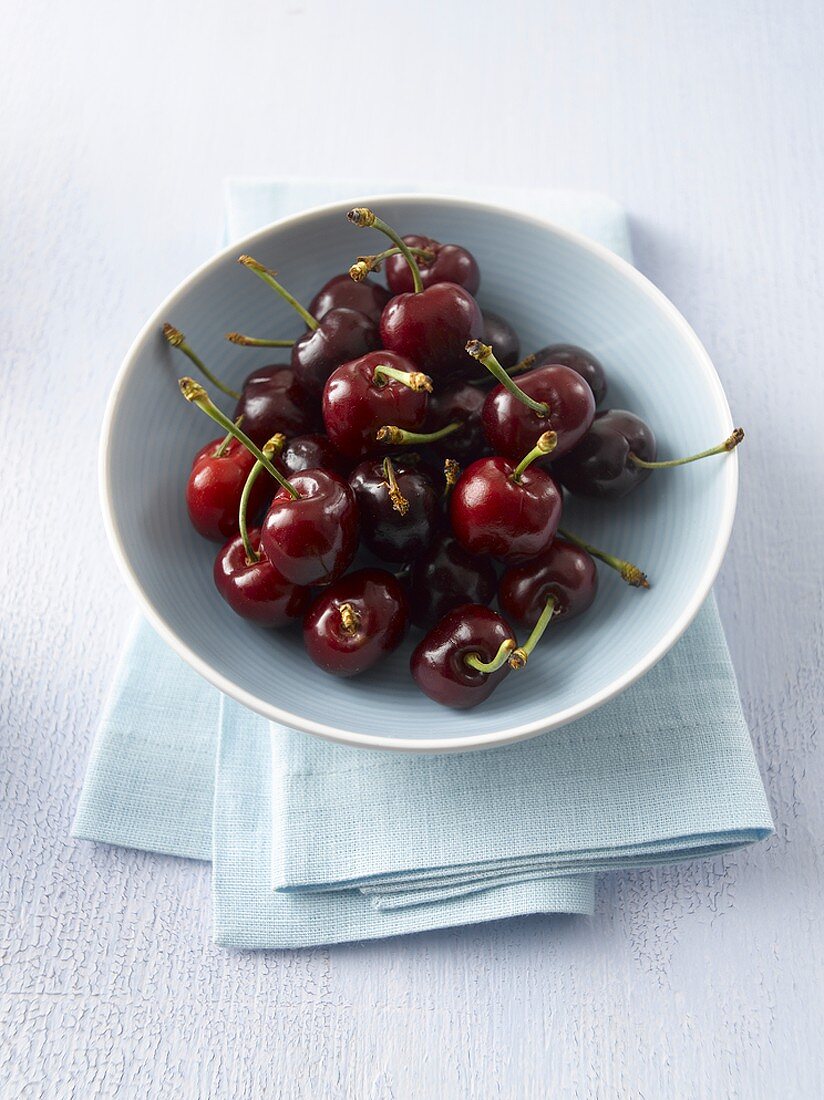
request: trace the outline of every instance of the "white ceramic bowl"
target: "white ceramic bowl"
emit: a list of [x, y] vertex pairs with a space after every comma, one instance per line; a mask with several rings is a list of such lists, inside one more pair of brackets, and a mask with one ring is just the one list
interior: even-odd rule
[[183, 493], [192, 455], [215, 431], [212, 424], [178, 395], [176, 378], [193, 370], [159, 335], [164, 319], [180, 327], [217, 373], [236, 385], [252, 368], [287, 356], [235, 348], [222, 338], [227, 330], [297, 336], [302, 326], [290, 309], [234, 261], [244, 251], [277, 269], [282, 279], [304, 303], [330, 275], [345, 270], [356, 254], [382, 248], [379, 236], [352, 228], [343, 215], [351, 205], [370, 205], [403, 233], [418, 232], [469, 246], [482, 267], [481, 305], [507, 316], [517, 326], [525, 351], [561, 340], [582, 344], [599, 356], [609, 376], [608, 406], [633, 409], [650, 422], [658, 437], [660, 457], [691, 453], [726, 438], [733, 425], [719, 378], [697, 337], [673, 305], [633, 267], [597, 245], [545, 222], [491, 205], [437, 197], [392, 195], [356, 198], [282, 220], [231, 246], [194, 272], [162, 303], [137, 337], [116, 378], [103, 425], [100, 466], [103, 511], [113, 551], [150, 622], [174, 650], [218, 689], [276, 722], [353, 745], [431, 752], [489, 747], [533, 736], [577, 719], [623, 691], [661, 658], [687, 628], [710, 590], [727, 545], [735, 510], [738, 469], [735, 453], [658, 474], [621, 502], [601, 505], [571, 500], [564, 521], [593, 542], [638, 563], [652, 578], [650, 591], [632, 590], [603, 568], [598, 598], [588, 614], [570, 623], [553, 625], [524, 672], [509, 677], [486, 703], [468, 713], [445, 710], [421, 695], [408, 674], [409, 642], [381, 667], [357, 679], [341, 681], [320, 672], [305, 656], [298, 631], [265, 632], [236, 617], [216, 593], [211, 577], [215, 546], [197, 537], [186, 516]]

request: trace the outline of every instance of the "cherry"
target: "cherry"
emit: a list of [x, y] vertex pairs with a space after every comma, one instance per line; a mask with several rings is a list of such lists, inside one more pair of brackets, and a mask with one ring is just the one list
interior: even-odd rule
[[318, 468], [330, 470], [341, 475], [348, 473], [348, 465], [326, 435], [316, 433], [293, 437], [287, 442], [280, 457], [280, 464], [286, 472], [290, 474]]
[[[604, 369], [599, 360], [589, 352], [577, 345], [557, 343], [545, 347], [534, 353], [530, 360], [530, 369], [552, 364], [561, 364], [575, 371], [586, 381], [593, 393], [596, 405], [600, 404], [605, 398], [607, 390], [607, 382]], [[502, 358], [499, 349], [493, 340], [484, 340], [494, 347], [503, 366], [510, 366]]]
[[429, 629], [448, 612], [465, 603], [488, 605], [496, 594], [497, 578], [495, 570], [489, 559], [473, 556], [449, 533], [442, 533], [413, 563], [409, 583], [411, 617], [414, 624], [424, 629]]
[[483, 343], [489, 345], [495, 349], [495, 353], [502, 366], [508, 370], [515, 366], [518, 362], [520, 353], [520, 343], [518, 335], [512, 325], [500, 315], [483, 309]]
[[426, 415], [431, 381], [408, 360], [391, 352], [375, 351], [339, 366], [328, 378], [323, 392], [322, 409], [326, 431], [334, 446], [346, 457], [353, 458], [383, 450], [377, 438], [378, 430], [389, 421], [397, 421], [397, 427], [413, 430], [423, 425]]
[[[416, 249], [429, 254], [429, 258], [417, 257], [421, 280], [425, 289], [439, 283], [451, 283], [462, 287], [474, 296], [477, 292], [480, 284], [480, 270], [474, 257], [467, 249], [455, 244], [443, 244], [431, 238], [415, 235], [403, 236], [403, 242], [411, 249]], [[403, 255], [399, 252], [386, 259], [386, 277], [388, 285], [394, 295], [413, 292], [414, 288], [413, 275]]]
[[250, 270], [289, 303], [307, 325], [307, 331], [295, 341], [291, 355], [291, 364], [300, 385], [310, 396], [319, 397], [327, 378], [337, 366], [346, 361], [357, 358], [380, 346], [378, 326], [371, 318], [356, 310], [344, 307], [331, 309], [318, 321], [279, 283], [271, 271], [248, 255], [242, 255], [238, 261]]
[[[229, 434], [226, 438], [212, 440], [195, 455], [186, 486], [186, 500], [189, 517], [196, 530], [206, 538], [220, 542], [238, 534], [238, 508], [247, 478], [256, 461], [246, 448]], [[249, 507], [253, 515], [258, 515], [274, 489], [269, 476], [257, 482]]]
[[447, 387], [438, 389], [430, 396], [426, 426], [428, 432], [435, 432], [453, 423], [461, 424], [461, 429], [441, 440], [437, 440], [432, 444], [438, 453], [452, 456], [463, 462], [480, 457], [488, 448], [481, 421], [481, 417], [486, 395], [479, 387], [467, 382], [459, 382]]
[[203, 387], [186, 376], [178, 381], [182, 395], [242, 443], [274, 478], [280, 487], [273, 498], [261, 528], [260, 544], [262, 552], [284, 579], [300, 586], [330, 583], [347, 568], [355, 554], [358, 542], [357, 507], [353, 494], [347, 483], [336, 474], [319, 469], [300, 472], [289, 482], [263, 452], [212, 403]]
[[563, 365], [549, 365], [527, 372], [518, 385], [506, 374], [489, 346], [477, 341], [467, 343], [467, 352], [483, 364], [501, 382], [487, 395], [482, 414], [484, 431], [494, 452], [515, 459], [531, 446], [538, 435], [550, 429], [558, 436], [552, 461], [570, 451], [587, 431], [594, 417], [595, 405], [592, 391], [578, 373]]
[[303, 628], [304, 643], [310, 658], [325, 672], [344, 677], [350, 677], [364, 672], [397, 648], [406, 633], [408, 616], [407, 600], [400, 583], [392, 574], [380, 569], [366, 568], [349, 574], [339, 579], [319, 596], [306, 615]]
[[439, 520], [439, 503], [438, 496], [429, 478], [412, 466], [386, 458], [382, 460], [367, 460], [356, 467], [348, 480], [358, 504], [362, 540], [373, 553], [388, 562], [399, 563], [412, 561], [425, 551], [432, 541]]
[[596, 596], [598, 578], [594, 560], [586, 551], [560, 538], [556, 538], [548, 550], [538, 557], [524, 564], [510, 567], [502, 576], [498, 591], [498, 599], [501, 610], [510, 620], [530, 628], [536, 625], [549, 597], [554, 597], [554, 618], [571, 619], [587, 610]]
[[562, 500], [560, 491], [550, 475], [530, 464], [553, 449], [553, 433], [547, 432], [539, 438], [535, 446], [517, 466], [507, 459], [499, 456], [477, 460], [464, 471], [450, 497], [450, 517], [454, 535], [471, 554], [492, 556], [508, 563], [517, 563], [539, 555], [548, 549], [554, 537], [561, 516]]
[[365, 208], [355, 208], [346, 216], [358, 227], [374, 227], [382, 231], [401, 249], [412, 274], [414, 291], [393, 297], [383, 311], [380, 323], [380, 334], [384, 347], [408, 358], [439, 383], [468, 373], [468, 365], [462, 352], [467, 340], [479, 337], [483, 330], [483, 319], [477, 302], [466, 289], [452, 282], [437, 283], [425, 289], [417, 263], [408, 247], [397, 234], [371, 211]]
[[307, 395], [298, 382], [294, 371], [288, 365], [275, 365], [256, 369], [245, 379], [241, 395], [235, 409], [235, 418], [242, 415], [245, 433], [260, 446], [276, 432], [280, 432], [288, 436], [306, 432], [320, 426], [321, 419], [315, 402], [307, 399]]
[[687, 458], [656, 462], [656, 441], [651, 428], [639, 416], [624, 410], [607, 410], [596, 415], [591, 426], [574, 451], [553, 466], [562, 484], [575, 494], [602, 499], [620, 499], [648, 478], [652, 470], [680, 465], [713, 455], [733, 450], [745, 436], [739, 427], [722, 444]]
[[501, 616], [483, 605], [469, 604], [450, 611], [423, 638], [411, 655], [410, 668], [414, 680], [423, 693], [440, 704], [458, 709], [468, 709], [484, 701], [509, 673], [509, 658], [516, 646], [516, 640], [509, 626]]
[[348, 274], [339, 274], [330, 279], [318, 292], [309, 304], [309, 312], [319, 321], [332, 310], [340, 308], [352, 309], [362, 313], [375, 323], [379, 323], [382, 310], [391, 297], [391, 293], [378, 283], [367, 278], [355, 283]]

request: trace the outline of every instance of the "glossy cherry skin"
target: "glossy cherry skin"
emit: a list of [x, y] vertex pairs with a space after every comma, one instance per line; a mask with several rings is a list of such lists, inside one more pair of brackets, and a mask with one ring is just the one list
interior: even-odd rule
[[[566, 366], [580, 374], [587, 382], [591, 389], [597, 406], [605, 399], [607, 388], [606, 374], [600, 361], [588, 351], [576, 345], [559, 343], [547, 346], [536, 352], [533, 368], [556, 363]], [[495, 348], [496, 354], [500, 361], [500, 356]]]
[[343, 475], [348, 474], [348, 463], [332, 444], [327, 436], [319, 433], [313, 433], [290, 438], [279, 457], [279, 465], [288, 478], [293, 474], [309, 469], [321, 468]]
[[626, 495], [649, 477], [651, 471], [634, 465], [629, 458], [630, 452], [646, 461], [655, 461], [657, 451], [655, 437], [650, 427], [637, 415], [625, 410], [607, 410], [597, 414], [591, 426], [574, 451], [552, 467], [565, 488], [574, 494], [601, 499], [618, 499]]
[[436, 431], [455, 421], [462, 423], [461, 429], [430, 445], [439, 454], [455, 458], [463, 464], [483, 455], [488, 449], [481, 419], [486, 393], [482, 388], [467, 382], [460, 382], [449, 386], [438, 388], [430, 395], [426, 425], [426, 432]]
[[490, 560], [473, 556], [449, 533], [442, 533], [422, 555], [414, 560], [409, 581], [410, 611], [412, 622], [423, 629], [429, 629], [451, 610], [468, 603], [486, 605], [493, 599], [497, 585], [496, 572]]
[[520, 359], [520, 340], [513, 326], [505, 319], [499, 315], [483, 309], [484, 333], [482, 338], [484, 343], [491, 346], [498, 361], [507, 369], [513, 367]]
[[498, 591], [498, 601], [502, 612], [509, 619], [530, 630], [535, 626], [550, 596], [554, 597], [553, 620], [570, 620], [586, 611], [591, 605], [596, 595], [598, 580], [595, 562], [587, 552], [560, 538], [556, 538], [549, 549], [539, 557], [524, 564], [507, 569], [501, 579]]
[[547, 365], [517, 377], [518, 386], [530, 397], [549, 406], [548, 416], [539, 416], [499, 384], [487, 395], [482, 414], [484, 431], [494, 453], [518, 460], [531, 450], [540, 435], [550, 429], [557, 433], [557, 445], [547, 459], [553, 461], [573, 449], [590, 427], [595, 413], [595, 402], [591, 389], [578, 373], [567, 367], [559, 365]]
[[[285, 580], [262, 554], [257, 562], [248, 561], [242, 538], [238, 535], [228, 541], [220, 550], [215, 561], [213, 573], [215, 584], [221, 596], [238, 615], [267, 627], [279, 627], [303, 616], [311, 601], [311, 594], [308, 588], [299, 587]], [[248, 533], [251, 545], [258, 553], [260, 544], [260, 529], [250, 529]]]
[[[230, 440], [220, 457], [215, 457], [215, 453], [222, 443], [223, 439], [215, 439], [206, 444], [195, 456], [186, 486], [186, 505], [192, 524], [202, 536], [221, 543], [239, 532], [238, 517], [239, 505], [244, 486], [255, 459], [245, 447], [234, 439]], [[273, 492], [274, 484], [270, 475], [263, 473], [257, 478], [250, 494], [248, 509], [250, 516], [257, 517]]]
[[[423, 249], [435, 253], [433, 260], [416, 259], [424, 287], [446, 282], [453, 283], [463, 287], [474, 297], [480, 285], [480, 270], [474, 257], [467, 249], [455, 244], [443, 244], [431, 238], [415, 235], [407, 235], [402, 240], [411, 247]], [[386, 278], [390, 289], [394, 295], [413, 291], [413, 280], [409, 264], [403, 255], [396, 255], [386, 259]]]
[[466, 664], [466, 657], [474, 652], [486, 663], [494, 659], [503, 641], [515, 639], [511, 629], [502, 617], [485, 606], [469, 603], [449, 612], [426, 635], [412, 653], [409, 666], [414, 680], [423, 693], [442, 705], [458, 709], [467, 709], [484, 702], [510, 671], [507, 663], [494, 673], [483, 673]]
[[302, 471], [288, 480], [301, 496], [294, 500], [284, 487], [277, 490], [261, 527], [261, 548], [278, 572], [287, 580], [300, 586], [329, 584], [344, 572], [353, 559], [358, 543], [358, 519], [355, 498], [347, 482], [334, 473], [320, 469]]
[[309, 330], [297, 340], [292, 349], [291, 364], [299, 383], [310, 396], [320, 397], [327, 379], [340, 364], [360, 357], [382, 345], [377, 325], [371, 318], [360, 312], [349, 308], [335, 308], [325, 314], [316, 330]]
[[333, 309], [343, 308], [352, 309], [364, 314], [377, 324], [384, 307], [391, 297], [391, 293], [378, 283], [368, 278], [358, 283], [352, 280], [348, 274], [335, 275], [318, 291], [309, 306], [309, 312], [319, 321]]
[[385, 452], [386, 447], [377, 441], [376, 435], [380, 426], [391, 425], [414, 431], [423, 427], [428, 407], [428, 395], [425, 391], [417, 392], [395, 379], [375, 376], [375, 368], [382, 365], [406, 372], [414, 372], [418, 369], [412, 361], [387, 351], [375, 351], [342, 365], [330, 375], [323, 392], [322, 411], [326, 432], [335, 447], [346, 457], [356, 459], [365, 455]]
[[295, 374], [289, 366], [276, 364], [255, 370], [245, 380], [233, 417], [243, 416], [242, 429], [261, 448], [273, 435], [280, 432], [288, 436], [306, 432], [320, 426], [319, 403], [310, 399], [299, 384]]
[[506, 563], [518, 563], [537, 556], [548, 549], [555, 535], [561, 515], [562, 505], [561, 492], [549, 474], [533, 465], [525, 469], [517, 483], [513, 477], [515, 464], [499, 456], [477, 460], [463, 472], [450, 497], [450, 519], [453, 532], [460, 543], [473, 555], [490, 555]]
[[[308, 655], [324, 672], [343, 677], [350, 677], [366, 671], [396, 649], [405, 636], [408, 622], [407, 600], [401, 585], [392, 574], [380, 569], [367, 568], [343, 576], [319, 596], [306, 615], [303, 627], [304, 642]], [[354, 614], [355, 628], [347, 632], [340, 608], [347, 603]]]
[[406, 357], [416, 364], [418, 369], [430, 376], [437, 387], [447, 381], [477, 373], [476, 365], [466, 353], [465, 344], [483, 334], [483, 318], [478, 304], [468, 291], [454, 283], [438, 283], [418, 293], [401, 294], [391, 299], [381, 315], [380, 336], [384, 347]]
[[431, 481], [424, 473], [400, 460], [392, 460], [398, 489], [408, 504], [408, 510], [404, 515], [394, 508], [385, 474], [383, 460], [377, 459], [360, 463], [352, 473], [349, 482], [358, 504], [361, 537], [364, 544], [377, 556], [388, 562], [400, 563], [413, 561], [428, 548], [438, 527], [440, 516], [440, 501]]

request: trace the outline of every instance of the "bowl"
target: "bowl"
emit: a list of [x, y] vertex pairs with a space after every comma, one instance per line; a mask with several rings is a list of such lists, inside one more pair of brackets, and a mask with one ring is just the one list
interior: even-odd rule
[[357, 254], [382, 248], [380, 236], [352, 228], [343, 214], [353, 205], [370, 205], [402, 233], [417, 232], [470, 247], [482, 269], [479, 302], [512, 320], [527, 351], [560, 340], [584, 345], [602, 359], [610, 382], [606, 405], [634, 410], [654, 427], [661, 457], [690, 454], [726, 438], [733, 426], [722, 386], [704, 347], [674, 305], [633, 267], [597, 244], [539, 219], [488, 204], [431, 196], [390, 196], [351, 199], [286, 218], [232, 245], [195, 271], [160, 306], [133, 343], [114, 383], [102, 431], [100, 468], [103, 511], [113, 552], [150, 622], [175, 651], [216, 688], [275, 722], [350, 745], [428, 752], [486, 748], [544, 733], [579, 718], [623, 691], [656, 663], [686, 630], [711, 588], [728, 542], [737, 496], [737, 454], [653, 474], [639, 489], [620, 502], [600, 504], [569, 499], [563, 523], [594, 543], [642, 566], [652, 581], [648, 592], [629, 588], [610, 569], [601, 569], [599, 594], [590, 612], [573, 622], [552, 625], [524, 671], [510, 676], [483, 706], [461, 713], [442, 708], [419, 693], [408, 672], [409, 641], [378, 669], [350, 681], [323, 674], [305, 655], [298, 628], [267, 632], [236, 617], [213, 587], [212, 568], [216, 547], [197, 536], [186, 515], [183, 492], [193, 453], [218, 431], [179, 395], [175, 379], [194, 370], [164, 342], [159, 328], [166, 319], [181, 329], [219, 376], [236, 385], [254, 367], [288, 358], [270, 350], [237, 349], [223, 339], [227, 330], [295, 337], [302, 327], [287, 305], [234, 261], [244, 251], [276, 269], [298, 299], [307, 302], [330, 275], [345, 270]]

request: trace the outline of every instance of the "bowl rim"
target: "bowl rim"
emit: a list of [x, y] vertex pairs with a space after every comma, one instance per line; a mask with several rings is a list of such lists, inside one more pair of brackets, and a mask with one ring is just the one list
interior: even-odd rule
[[223, 248], [178, 284], [145, 322], [124, 357], [109, 394], [101, 430], [98, 461], [100, 499], [107, 538], [120, 571], [151, 625], [166, 643], [198, 673], [221, 692], [273, 722], [343, 744], [365, 748], [421, 753], [448, 753], [499, 747], [549, 732], [585, 716], [624, 691], [646, 673], [672, 648], [694, 619], [708, 595], [718, 573], [730, 539], [738, 495], [738, 449], [730, 453], [724, 462], [722, 515], [703, 574], [687, 604], [655, 646], [632, 667], [606, 687], [578, 703], [549, 717], [490, 733], [458, 737], [414, 739], [367, 735], [303, 718], [275, 706], [236, 685], [206, 662], [178, 635], [150, 599], [131, 564], [115, 518], [110, 467], [111, 433], [126, 380], [135, 366], [138, 350], [167, 315], [173, 299], [195, 285], [202, 276], [242, 252], [252, 252], [255, 245], [279, 228], [299, 226], [322, 214], [344, 212], [356, 205], [375, 207], [400, 202], [413, 206], [433, 203], [503, 215], [552, 233], [597, 257], [635, 285], [681, 334], [692, 351], [731, 432], [734, 424], [722, 383], [707, 352], [695, 332], [674, 304], [633, 265], [586, 236], [559, 226], [549, 220], [514, 210], [505, 205], [430, 193], [393, 193], [368, 195], [322, 204], [277, 220]]

